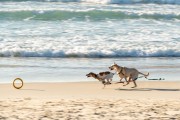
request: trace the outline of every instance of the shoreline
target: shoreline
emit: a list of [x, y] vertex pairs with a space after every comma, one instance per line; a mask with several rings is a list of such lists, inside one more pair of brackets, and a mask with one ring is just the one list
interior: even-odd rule
[[[179, 64], [180, 62], [178, 58], [174, 58], [127, 58], [93, 59], [71, 59], [63, 58], [65, 59], [53, 58], [46, 59], [44, 58], [2, 58], [0, 59], [1, 63], [1, 71], [0, 75], [1, 77], [1, 82], [7, 83], [12, 83], [13, 80], [18, 77], [22, 78], [25, 82], [37, 82], [35, 81], [44, 82], [64, 82], [68, 81], [73, 82], [82, 81], [95, 81], [95, 80], [91, 78], [87, 78], [85, 75], [91, 72], [97, 73], [105, 71], [110, 71], [109, 69], [108, 67], [112, 65], [114, 61], [115, 62], [119, 65], [123, 65], [124, 66], [138, 69], [140, 72], [147, 73], [149, 72], [150, 74], [149, 78], [165, 78], [165, 81], [178, 81], [180, 80], [179, 76], [180, 68]], [[119, 80], [118, 76], [116, 74], [113, 78], [114, 81]], [[147, 81], [143, 78], [139, 78], [138, 81], [143, 81], [143, 80]], [[111, 71], [112, 72], [115, 73], [115, 71]], [[139, 63], [143, 63], [144, 64], [139, 64]]]

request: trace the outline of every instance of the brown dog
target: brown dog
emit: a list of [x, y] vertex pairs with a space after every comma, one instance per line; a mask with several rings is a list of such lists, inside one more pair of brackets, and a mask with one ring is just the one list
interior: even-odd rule
[[[120, 77], [120, 73], [122, 76], [123, 77], [124, 77], [127, 82], [127, 84], [125, 85], [128, 85], [131, 80], [133, 81], [134, 85], [135, 86], [131, 88], [133, 88], [137, 87], [136, 80], [138, 79], [138, 75], [141, 74], [142, 74], [146, 79], [149, 74], [149, 72], [147, 75], [140, 72], [136, 69], [134, 68], [130, 68], [118, 66], [115, 62], [113, 65], [108, 68], [111, 70], [115, 70]], [[127, 78], [129, 78], [128, 82], [127, 79]]]

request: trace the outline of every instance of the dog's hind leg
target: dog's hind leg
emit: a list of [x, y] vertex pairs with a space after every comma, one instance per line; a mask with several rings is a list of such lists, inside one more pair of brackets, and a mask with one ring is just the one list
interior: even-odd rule
[[136, 81], [138, 79], [138, 75], [132, 77], [132, 82], [133, 80], [134, 86], [132, 88], [138, 87], [137, 86]]
[[137, 87], [136, 80], [133, 80], [134, 86], [130, 88], [134, 88]]

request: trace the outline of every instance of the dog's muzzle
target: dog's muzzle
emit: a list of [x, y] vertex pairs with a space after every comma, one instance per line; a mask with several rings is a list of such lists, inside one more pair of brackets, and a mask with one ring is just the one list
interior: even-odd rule
[[113, 68], [111, 67], [108, 68], [111, 70], [113, 70]]
[[90, 77], [88, 74], [85, 76]]

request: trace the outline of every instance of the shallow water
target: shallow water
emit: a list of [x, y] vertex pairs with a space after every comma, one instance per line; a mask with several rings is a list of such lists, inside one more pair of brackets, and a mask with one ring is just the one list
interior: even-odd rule
[[[165, 78], [166, 81], [179, 81], [180, 79], [179, 75], [180, 71], [180, 59], [178, 58], [124, 58], [102, 59], [96, 58], [98, 59], [90, 58], [92, 59], [82, 58], [27, 58], [1, 58], [0, 61], [1, 64], [0, 69], [1, 83], [10, 83], [17, 77], [23, 78], [25, 82], [67, 82], [90, 81], [96, 81], [92, 78], [86, 78], [86, 74], [90, 72], [94, 72], [96, 73], [104, 71], [109, 71], [108, 67], [112, 65], [114, 61], [115, 62], [119, 65], [128, 67], [132, 67], [136, 68], [141, 72], [145, 73], [149, 72], [150, 74], [149, 78], [157, 79], [160, 78]], [[115, 81], [119, 79], [116, 74], [113, 80]], [[148, 81], [144, 78], [139, 78], [139, 80], [146, 81]]]

